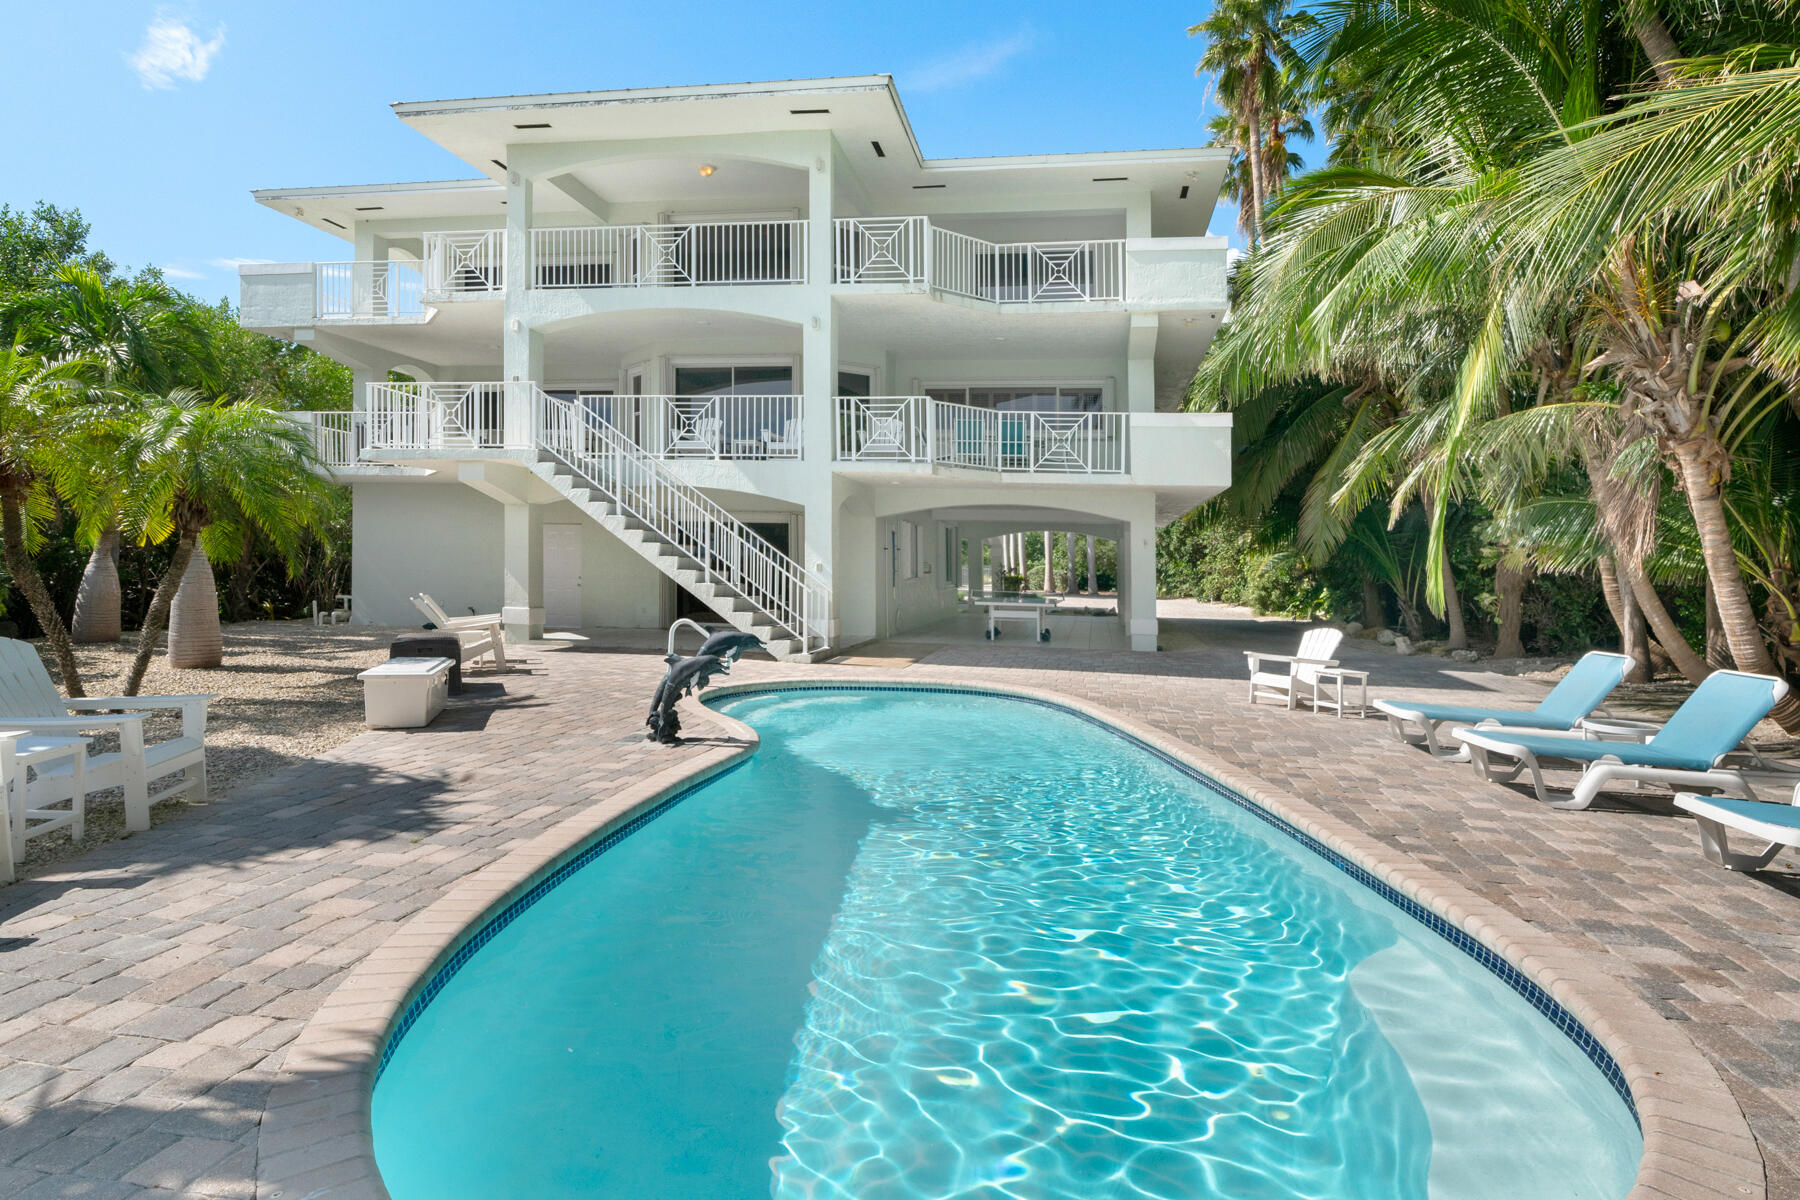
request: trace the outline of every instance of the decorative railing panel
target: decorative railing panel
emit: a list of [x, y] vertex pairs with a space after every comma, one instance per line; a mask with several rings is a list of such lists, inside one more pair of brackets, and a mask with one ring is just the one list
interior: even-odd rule
[[893, 218], [838, 218], [834, 223], [834, 250], [835, 278], [838, 283], [892, 283], [922, 286], [928, 279], [929, 222], [923, 217]]
[[698, 286], [805, 283], [807, 279], [807, 223], [804, 219], [683, 224], [542, 228], [532, 230], [532, 286], [536, 288], [586, 288], [666, 286]]
[[837, 403], [837, 458], [842, 461], [873, 462], [929, 462], [929, 444], [927, 418], [929, 401], [923, 397], [839, 397]]
[[422, 299], [424, 278], [413, 264], [396, 260], [314, 263], [315, 320], [387, 319], [421, 317], [424, 311]]
[[309, 411], [293, 411], [292, 418], [308, 428], [319, 463], [329, 469], [337, 469], [356, 465], [367, 436], [367, 424], [362, 413], [346, 411]]
[[425, 234], [425, 292], [438, 298], [499, 295], [505, 291], [505, 234], [502, 229], [458, 232], [434, 232]]

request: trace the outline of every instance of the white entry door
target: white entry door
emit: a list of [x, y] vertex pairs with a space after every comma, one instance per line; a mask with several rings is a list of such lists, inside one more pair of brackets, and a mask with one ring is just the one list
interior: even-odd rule
[[566, 629], [579, 627], [582, 623], [581, 584], [582, 525], [550, 524], [542, 528], [545, 623], [548, 627]]

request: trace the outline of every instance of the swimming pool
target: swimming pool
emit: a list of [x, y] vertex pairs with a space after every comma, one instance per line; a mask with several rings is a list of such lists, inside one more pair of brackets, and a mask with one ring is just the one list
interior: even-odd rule
[[1042, 1197], [1617, 1198], [1629, 1190], [1643, 1145], [1630, 1109], [1594, 1059], [1498, 975], [1233, 798], [1122, 736], [1062, 709], [992, 696], [902, 689], [766, 691], [717, 704], [757, 729], [763, 744], [748, 762], [699, 786], [488, 929], [408, 1012], [372, 1096], [376, 1159], [395, 1200], [466, 1197]]

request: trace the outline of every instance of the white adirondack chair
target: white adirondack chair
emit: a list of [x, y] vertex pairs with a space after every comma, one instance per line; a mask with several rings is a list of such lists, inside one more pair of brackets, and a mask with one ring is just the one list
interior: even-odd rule
[[[116, 751], [87, 755], [83, 785], [86, 792], [123, 788], [127, 829], [140, 832], [150, 827], [148, 784], [181, 772], [182, 783], [158, 796], [194, 789], [202, 800], [206, 793], [204, 736], [210, 695], [62, 698], [36, 650], [26, 642], [0, 638], [0, 728], [60, 736], [115, 732], [121, 747]], [[71, 767], [50, 767], [29, 785], [31, 803], [48, 803], [71, 797], [73, 784]], [[180, 709], [182, 722], [181, 735], [146, 745], [143, 725], [151, 709]]]
[[[1283, 699], [1290, 710], [1294, 708], [1302, 688], [1313, 688], [1321, 669], [1336, 666], [1338, 661], [1332, 657], [1343, 636], [1342, 631], [1331, 627], [1316, 627], [1305, 631], [1295, 655], [1282, 655], [1256, 651], [1245, 651], [1250, 673], [1248, 701], [1253, 704], [1262, 696]], [[1263, 670], [1264, 662], [1284, 664], [1282, 670]]]
[[465, 663], [476, 662], [483, 658], [491, 658], [495, 670], [505, 670], [507, 666], [505, 634], [499, 613], [452, 617], [429, 595], [421, 592], [410, 601], [437, 629], [455, 633], [459, 639], [461, 660]]
[[773, 458], [786, 457], [798, 457], [802, 453], [803, 435], [802, 419], [798, 417], [791, 417], [784, 426], [779, 436], [767, 428], [761, 430], [761, 439], [763, 443], [765, 456]]

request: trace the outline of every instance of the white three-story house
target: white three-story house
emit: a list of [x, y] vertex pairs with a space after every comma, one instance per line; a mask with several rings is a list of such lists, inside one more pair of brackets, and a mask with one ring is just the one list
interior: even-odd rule
[[312, 415], [325, 462], [354, 492], [353, 594], [359, 622], [416, 624], [409, 596], [427, 591], [453, 611], [501, 609], [512, 636], [537, 637], [547, 628], [657, 626], [704, 606], [791, 658], [921, 628], [954, 612], [959, 581], [983, 588], [984, 541], [1031, 529], [1118, 540], [1119, 618], [1134, 649], [1155, 649], [1155, 530], [1229, 484], [1230, 418], [1178, 412], [1188, 381], [1226, 313], [1226, 241], [1205, 235], [1226, 162], [1224, 151], [1186, 149], [959, 159], [923, 158], [889, 76], [398, 103], [397, 116], [478, 171], [471, 180], [260, 190], [258, 202], [347, 241], [348, 261], [243, 266], [242, 324], [308, 345], [355, 370], [354, 412]]

